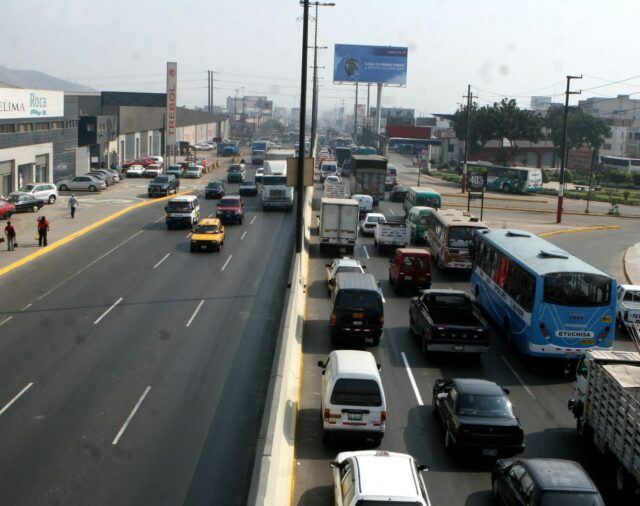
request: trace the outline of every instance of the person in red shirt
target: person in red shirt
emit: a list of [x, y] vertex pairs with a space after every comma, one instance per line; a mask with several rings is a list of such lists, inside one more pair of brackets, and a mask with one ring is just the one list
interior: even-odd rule
[[45, 216], [41, 216], [43, 217], [38, 218], [37, 224], [38, 238], [39, 242], [39, 246], [47, 246], [47, 234], [49, 230], [49, 223]]
[[8, 251], [10, 251], [14, 250], [14, 246], [16, 235], [15, 229], [11, 223], [12, 222], [8, 221], [7, 224], [4, 229], [7, 242], [7, 247]]

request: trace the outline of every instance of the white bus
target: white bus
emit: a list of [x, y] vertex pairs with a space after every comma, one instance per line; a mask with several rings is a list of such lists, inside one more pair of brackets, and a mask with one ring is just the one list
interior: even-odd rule
[[640, 159], [622, 157], [612, 156], [600, 156], [600, 161], [601, 165], [605, 168], [612, 169], [620, 169], [626, 172], [636, 171], [640, 170]]

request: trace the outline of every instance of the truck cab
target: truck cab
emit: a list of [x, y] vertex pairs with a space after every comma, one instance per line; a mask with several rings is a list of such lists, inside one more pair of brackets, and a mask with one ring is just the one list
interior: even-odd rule
[[617, 295], [616, 322], [618, 328], [622, 330], [624, 328], [631, 332], [631, 326], [636, 322], [640, 323], [640, 285], [619, 285]]

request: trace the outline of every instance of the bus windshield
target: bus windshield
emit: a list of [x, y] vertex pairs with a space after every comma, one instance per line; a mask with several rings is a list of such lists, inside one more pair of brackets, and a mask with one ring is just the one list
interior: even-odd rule
[[470, 227], [461, 227], [451, 227], [449, 230], [448, 246], [454, 248], [468, 248], [472, 244], [475, 231], [478, 228]]
[[586, 273], [580, 273], [563, 272], [544, 275], [544, 301], [552, 304], [566, 306], [604, 306], [609, 304], [611, 300], [611, 279], [602, 275]]

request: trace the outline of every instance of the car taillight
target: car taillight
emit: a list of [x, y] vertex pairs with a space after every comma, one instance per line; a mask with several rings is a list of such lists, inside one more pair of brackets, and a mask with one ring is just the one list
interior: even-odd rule
[[379, 319], [379, 323], [380, 327], [383, 327], [384, 323], [384, 315], [380, 315]]
[[380, 418], [380, 422], [382, 423], [386, 422], [386, 415], [387, 417], [386, 411], [382, 411], [381, 414]]
[[333, 313], [330, 318], [330, 325], [336, 325], [337, 320], [336, 315], [337, 314]]

